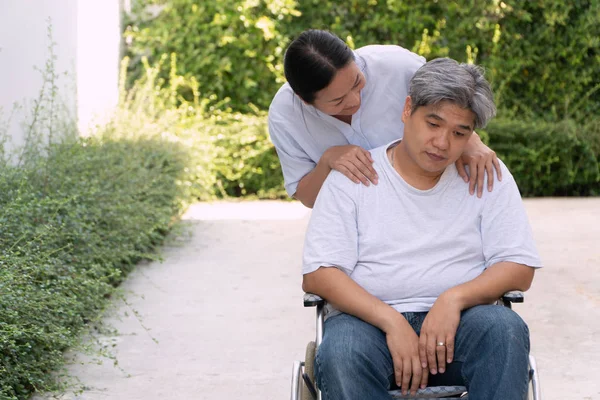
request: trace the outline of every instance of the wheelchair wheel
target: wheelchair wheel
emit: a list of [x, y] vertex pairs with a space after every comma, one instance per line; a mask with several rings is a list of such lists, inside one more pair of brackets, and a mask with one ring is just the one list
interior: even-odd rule
[[[305, 357], [304, 372], [308, 377], [313, 386], [316, 387], [314, 376], [314, 365], [316, 350], [316, 344], [313, 340], [307, 344]], [[303, 380], [302, 389], [302, 400], [314, 400], [313, 396]]]
[[533, 386], [530, 380], [528, 387], [527, 396], [527, 400], [536, 400], [534, 396], [533, 390]]

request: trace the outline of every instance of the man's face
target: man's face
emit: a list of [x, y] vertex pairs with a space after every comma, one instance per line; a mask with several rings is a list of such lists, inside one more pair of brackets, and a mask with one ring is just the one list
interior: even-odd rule
[[355, 62], [351, 63], [338, 71], [329, 85], [325, 88], [316, 93], [315, 99], [312, 105], [320, 111], [329, 115], [352, 115], [357, 112], [361, 104], [360, 92], [364, 88], [366, 81], [364, 75], [360, 70]]
[[471, 110], [462, 108], [449, 101], [443, 101], [438, 104], [420, 107], [411, 115], [411, 99], [409, 95], [406, 100], [402, 118], [405, 125], [404, 130], [403, 142], [409, 156], [420, 169], [428, 173], [439, 173], [444, 171], [446, 167], [454, 163], [461, 155], [474, 129], [475, 115]]

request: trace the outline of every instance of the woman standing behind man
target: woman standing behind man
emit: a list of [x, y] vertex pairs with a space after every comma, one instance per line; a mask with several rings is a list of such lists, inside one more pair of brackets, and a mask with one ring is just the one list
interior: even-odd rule
[[[369, 150], [387, 144], [400, 137], [403, 131], [401, 116], [410, 81], [415, 72], [425, 63], [425, 59], [401, 47], [392, 45], [373, 45], [360, 48], [354, 52], [337, 36], [323, 30], [309, 30], [304, 32], [290, 44], [285, 54], [284, 70], [287, 81], [276, 94], [270, 106], [268, 120], [270, 137], [276, 148], [282, 168], [287, 193], [311, 209], [326, 177], [332, 169], [337, 170], [358, 184], [377, 184], [378, 179]], [[470, 182], [469, 189], [472, 195], [477, 190], [479, 198], [483, 190], [484, 174], [487, 174], [488, 190], [492, 190], [495, 168], [501, 180], [500, 167], [496, 155], [474, 133], [456, 167], [466, 183]]]

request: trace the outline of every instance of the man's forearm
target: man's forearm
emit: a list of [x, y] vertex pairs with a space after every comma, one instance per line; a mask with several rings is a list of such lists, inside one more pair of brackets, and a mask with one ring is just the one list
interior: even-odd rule
[[480, 304], [489, 304], [497, 300], [505, 293], [512, 290], [526, 291], [530, 287], [534, 274], [534, 269], [525, 265], [508, 262], [502, 262], [492, 266], [487, 269], [478, 277], [470, 281], [447, 290], [439, 297], [445, 300], [457, 302], [462, 310], [464, 310]]
[[302, 202], [303, 205], [309, 208], [313, 207], [319, 192], [324, 182], [331, 170], [331, 169], [328, 165], [324, 155], [319, 161], [314, 169], [302, 178], [298, 184], [297, 189], [293, 197]]
[[392, 327], [397, 326], [398, 322], [403, 323], [407, 323], [403, 316], [390, 306], [369, 293], [365, 290], [342, 271], [334, 267], [322, 267], [312, 273], [304, 275], [303, 286], [304, 291], [316, 294], [327, 300], [330, 304], [338, 310], [361, 319], [366, 322], [377, 327], [387, 333]]

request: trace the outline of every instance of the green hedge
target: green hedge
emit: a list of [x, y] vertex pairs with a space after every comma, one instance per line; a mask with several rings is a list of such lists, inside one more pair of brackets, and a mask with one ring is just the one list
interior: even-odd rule
[[[566, 2], [562, 0], [519, 1], [473, 0], [445, 1], [354, 0], [348, 1], [322, 0], [205, 0], [140, 0], [126, 23], [127, 50], [132, 59], [131, 70], [133, 79], [143, 75], [142, 56], [148, 56], [152, 62], [158, 60], [162, 54], [176, 53], [179, 58], [178, 73], [198, 79], [203, 96], [231, 100], [228, 104], [235, 110], [248, 111], [248, 102], [265, 110], [282, 81], [282, 55], [291, 39], [307, 28], [329, 29], [356, 47], [376, 43], [399, 44], [429, 58], [449, 56], [461, 61], [474, 61], [486, 67], [501, 109], [508, 110], [521, 119], [546, 119], [557, 120], [572, 118], [583, 121], [600, 113], [600, 14], [600, 0], [579, 0]], [[164, 8], [153, 16], [144, 11], [149, 3]]]
[[269, 139], [265, 115], [248, 115], [234, 114], [221, 121], [203, 126], [204, 131], [219, 138], [215, 141], [214, 173], [217, 179], [217, 194], [236, 197], [253, 195], [259, 198], [287, 198], [283, 186], [283, 177], [279, 161], [275, 150]]
[[[144, 0], [134, 2], [134, 12], [128, 20], [125, 35], [131, 43], [128, 54], [132, 60], [129, 70], [130, 83], [144, 76], [146, 69], [142, 62], [142, 57], [148, 57], [151, 64], [156, 63], [162, 55], [176, 53], [178, 57], [177, 73], [197, 79], [203, 97], [222, 100], [232, 98], [230, 104], [237, 110], [249, 111], [248, 103], [256, 104], [263, 108], [268, 105], [278, 86], [284, 82], [280, 59], [289, 40], [279, 33], [276, 26], [282, 20], [289, 20], [295, 12], [295, 0], [259, 1], [222, 0], [208, 1], [186, 0], [164, 1]], [[157, 17], [147, 13], [145, 6], [149, 4], [157, 4], [163, 7]]]
[[579, 196], [600, 195], [600, 176], [598, 159], [590, 142], [581, 139], [578, 133], [582, 128], [572, 121], [565, 121], [555, 124], [546, 123], [541, 121], [534, 123], [525, 123], [520, 121], [504, 119], [497, 119], [492, 121], [486, 129], [489, 140], [489, 145], [507, 165], [513, 174], [523, 196]]
[[83, 139], [79, 141], [50, 146], [47, 159], [39, 159], [18, 168], [4, 164], [0, 170], [0, 399], [26, 399], [33, 390], [51, 389], [54, 382], [50, 374], [63, 364], [63, 351], [75, 344], [77, 335], [88, 321], [96, 319], [115, 287], [139, 259], [155, 257], [152, 249], [162, 241], [189, 195], [188, 188], [176, 183], [184, 177], [187, 164], [185, 148], [171, 142], [156, 140], [139, 140]]
[[[177, 62], [172, 54], [169, 73], [164, 73], [168, 78], [161, 78], [164, 60], [153, 67], [146, 63], [144, 77], [136, 81], [131, 90], [122, 89], [122, 104], [113, 124], [113, 136], [126, 137], [133, 135], [144, 137], [167, 137], [185, 147], [189, 155], [186, 177], [182, 184], [188, 188], [196, 199], [206, 200], [218, 197], [239, 196], [266, 198], [286, 198], [281, 171], [276, 153], [268, 137], [266, 113], [253, 107], [250, 113], [228, 112], [220, 110], [219, 102], [201, 98], [197, 81], [176, 74]], [[126, 75], [125, 70], [129, 62], [126, 58], [122, 64], [122, 78]], [[183, 96], [191, 92], [194, 96], [189, 101]]]

